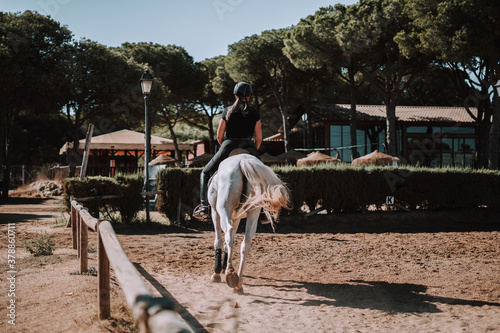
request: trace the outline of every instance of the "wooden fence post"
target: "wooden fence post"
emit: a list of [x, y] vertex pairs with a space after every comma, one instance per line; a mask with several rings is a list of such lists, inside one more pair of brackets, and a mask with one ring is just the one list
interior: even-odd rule
[[70, 219], [71, 223], [72, 233], [73, 249], [77, 249], [77, 234], [76, 230], [77, 224], [76, 219], [77, 221], [77, 211], [75, 207], [74, 208], [73, 203], [71, 203], [71, 215]]
[[100, 236], [99, 223], [97, 227], [98, 251], [98, 292], [99, 312], [98, 314], [100, 319], [107, 319], [110, 315], [110, 264], [104, 246], [101, 235]]
[[76, 226], [76, 230], [77, 248], [77, 255], [79, 259], [81, 255], [81, 224], [83, 223], [82, 218], [80, 212], [81, 212], [81, 208], [80, 206], [77, 210]]
[[[84, 221], [80, 220], [80, 274], [82, 274], [87, 271], [88, 267], [88, 227], [86, 223]], [[80, 214], [80, 218], [81, 220], [81, 216]]]

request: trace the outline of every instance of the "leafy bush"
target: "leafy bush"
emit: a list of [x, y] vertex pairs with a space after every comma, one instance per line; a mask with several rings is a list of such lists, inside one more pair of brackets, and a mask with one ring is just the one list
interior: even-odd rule
[[130, 223], [144, 205], [144, 198], [139, 194], [142, 190], [144, 181], [144, 177], [138, 174], [132, 175], [119, 174], [114, 177], [118, 183], [120, 187], [120, 191], [124, 196], [116, 201], [117, 208], [120, 213], [121, 218], [123, 223]]
[[159, 195], [157, 203], [157, 207], [160, 212], [166, 215], [170, 221], [176, 221], [177, 209], [180, 198], [182, 203], [194, 207], [199, 203], [199, 192], [200, 176], [202, 168], [166, 168], [161, 170], [157, 174], [157, 186], [158, 190], [165, 190], [164, 194]]
[[36, 241], [25, 241], [24, 246], [28, 251], [36, 257], [39, 256], [48, 256], [52, 255], [55, 248], [55, 242], [48, 233], [44, 232], [46, 233], [41, 234], [37, 233]]
[[115, 178], [107, 177], [86, 177], [83, 181], [78, 178], [67, 178], [64, 182], [64, 201], [67, 209], [70, 210], [70, 197], [88, 197], [108, 195], [121, 195], [121, 198], [115, 199], [108, 199], [104, 200], [96, 199], [100, 201], [90, 200], [85, 203], [85, 206], [92, 207], [97, 204], [109, 210], [119, 210], [122, 222], [129, 223], [143, 206], [144, 200], [140, 194], [143, 184], [143, 177], [140, 175], [131, 175], [117, 174]]

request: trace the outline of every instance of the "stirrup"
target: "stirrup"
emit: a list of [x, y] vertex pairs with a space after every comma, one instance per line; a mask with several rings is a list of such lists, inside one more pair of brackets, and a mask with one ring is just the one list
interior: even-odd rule
[[209, 206], [207, 205], [199, 204], [194, 210], [192, 216], [197, 219], [203, 221], [209, 218], [210, 214]]

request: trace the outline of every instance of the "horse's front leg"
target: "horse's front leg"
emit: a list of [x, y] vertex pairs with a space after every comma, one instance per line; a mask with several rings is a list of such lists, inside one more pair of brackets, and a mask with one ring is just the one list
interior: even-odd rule
[[238, 271], [238, 283], [235, 288], [235, 292], [236, 291], [240, 293], [243, 293], [243, 286], [242, 288], [243, 280], [243, 273], [245, 261], [251, 249], [251, 243], [252, 239], [255, 234], [257, 228], [259, 215], [260, 215], [260, 208], [254, 209], [248, 212], [248, 216], [247, 217], [245, 235], [241, 245], [241, 252], [240, 263]]
[[239, 280], [238, 275], [235, 271], [233, 265], [232, 260], [235, 241], [235, 234], [238, 228], [241, 219], [235, 219], [232, 224], [228, 222], [228, 227], [225, 233], [225, 237], [227, 253], [227, 263], [225, 272], [226, 278], [226, 282], [229, 287], [233, 288], [237, 286]]

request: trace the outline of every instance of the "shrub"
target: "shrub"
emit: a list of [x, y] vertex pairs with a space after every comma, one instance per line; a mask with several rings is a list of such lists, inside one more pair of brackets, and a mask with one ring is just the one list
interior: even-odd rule
[[46, 233], [41, 234], [37, 233], [36, 241], [25, 241], [24, 246], [28, 251], [36, 257], [39, 256], [48, 256], [52, 255], [55, 248], [55, 242], [48, 233], [44, 232]]
[[133, 219], [144, 204], [144, 200], [140, 194], [143, 184], [143, 178], [140, 174], [131, 175], [117, 174], [115, 178], [107, 177], [86, 177], [83, 181], [78, 178], [67, 178], [64, 182], [64, 200], [67, 210], [70, 210], [70, 197], [88, 197], [108, 195], [120, 195], [123, 197], [116, 199], [96, 200], [88, 200], [84, 205], [91, 208], [97, 205], [104, 207], [108, 210], [119, 210], [122, 222], [128, 223]]
[[142, 190], [144, 181], [144, 177], [138, 174], [132, 175], [119, 174], [114, 177], [118, 183], [120, 187], [120, 191], [124, 197], [116, 200], [116, 206], [120, 214], [122, 222], [126, 223], [130, 223], [144, 205], [144, 198], [139, 194]]
[[[293, 207], [291, 211], [284, 210], [282, 214], [298, 214], [304, 203], [312, 210], [319, 206], [326, 209], [328, 213], [365, 211], [370, 207], [383, 208], [387, 196], [394, 196], [396, 205], [393, 209], [400, 207], [412, 209], [466, 209], [475, 208], [500, 209], [500, 171], [451, 168], [394, 167], [371, 166], [363, 167], [344, 164], [324, 164], [316, 166], [298, 167], [292, 166], [272, 167], [278, 175], [290, 188]], [[179, 200], [185, 204], [195, 206], [199, 200], [199, 177], [201, 169], [168, 168], [158, 173], [158, 188], [166, 193], [159, 196], [159, 210], [170, 219], [175, 219]]]
[[182, 203], [195, 207], [199, 202], [199, 192], [200, 176], [202, 168], [166, 168], [159, 171], [157, 175], [157, 186], [158, 190], [165, 190], [164, 194], [159, 195], [157, 203], [158, 210], [162, 213], [165, 214], [170, 221], [176, 221], [177, 209], [180, 199]]

